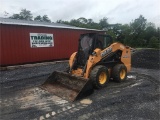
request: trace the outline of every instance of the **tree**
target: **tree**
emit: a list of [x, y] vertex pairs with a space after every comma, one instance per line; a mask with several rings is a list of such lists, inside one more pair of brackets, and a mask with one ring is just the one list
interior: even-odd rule
[[160, 48], [160, 42], [154, 35], [149, 41], [148, 47], [155, 48]]
[[32, 20], [33, 16], [32, 17], [31, 11], [24, 9], [22, 9], [20, 13], [21, 19], [28, 20]]
[[154, 24], [152, 23], [147, 23], [146, 26], [147, 26], [144, 32], [144, 39], [146, 40], [146, 44], [148, 44], [150, 40], [153, 36], [158, 37], [156, 34], [156, 28]]
[[132, 23], [130, 23], [131, 34], [130, 32], [131, 43], [134, 47], [141, 46], [141, 47], [146, 45], [144, 38], [144, 33], [146, 26], [147, 20], [141, 15], [140, 14], [139, 18], [135, 19]]
[[42, 16], [42, 17], [39, 15], [35, 17], [34, 20], [34, 21], [45, 22], [51, 22], [51, 21], [48, 17], [47, 15]]
[[20, 13], [18, 14], [14, 14], [8, 18], [16, 19], [25, 20], [32, 20], [33, 17], [30, 11], [25, 9], [22, 9]]
[[77, 19], [80, 23], [85, 24], [87, 24], [88, 20], [86, 18], [82, 17], [81, 17]]
[[46, 22], [51, 22], [51, 21], [48, 17], [47, 15], [44, 15], [42, 18], [43, 21]]
[[133, 31], [132, 30], [133, 33], [138, 35], [143, 31], [145, 30], [147, 21], [141, 14], [139, 17], [140, 18], [135, 19], [134, 22], [133, 21], [130, 25]]
[[101, 29], [99, 25], [99, 23], [95, 23], [92, 19], [87, 19], [83, 17], [81, 17], [77, 19], [72, 19], [69, 21], [58, 20], [55, 22], [60, 23], [61, 23], [74, 26], [79, 27], [93, 29]]
[[42, 17], [39, 15], [35, 17], [34, 20], [35, 21], [39, 21], [39, 22], [43, 21]]
[[90, 24], [94, 23], [92, 19], [88, 19], [87, 22], [88, 20], [88, 24]]
[[141, 34], [145, 29], [147, 20], [141, 15], [140, 14], [139, 18], [135, 19], [134, 22], [131, 23], [130, 26], [132, 30], [133, 33], [137, 35]]
[[99, 24], [101, 29], [107, 29], [109, 24], [108, 23], [108, 18], [104, 17], [105, 18], [100, 19]]
[[67, 24], [67, 25], [71, 25], [69, 21], [57, 20], [56, 23]]
[[64, 22], [60, 19], [61, 20], [57, 20], [56, 23], [62, 23]]
[[20, 15], [18, 14], [14, 14], [8, 18], [15, 19], [20, 19]]

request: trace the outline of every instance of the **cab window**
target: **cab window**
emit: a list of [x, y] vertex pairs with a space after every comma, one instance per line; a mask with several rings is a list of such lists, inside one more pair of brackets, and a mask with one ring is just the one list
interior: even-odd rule
[[112, 43], [111, 37], [107, 36], [99, 35], [98, 38], [98, 42], [97, 43], [99, 47], [99, 48], [104, 49], [110, 46]]

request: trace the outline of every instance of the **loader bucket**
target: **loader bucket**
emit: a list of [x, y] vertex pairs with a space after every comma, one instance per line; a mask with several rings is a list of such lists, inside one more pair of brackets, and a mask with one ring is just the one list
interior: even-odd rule
[[89, 79], [85, 79], [81, 77], [74, 76], [70, 74], [64, 72], [54, 71], [48, 78], [41, 86], [41, 88], [60, 97], [69, 101], [73, 101], [89, 95], [89, 94], [93, 93], [93, 87], [90, 80]]

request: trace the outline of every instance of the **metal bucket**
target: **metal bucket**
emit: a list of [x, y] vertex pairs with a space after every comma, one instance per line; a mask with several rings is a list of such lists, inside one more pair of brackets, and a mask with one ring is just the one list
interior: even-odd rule
[[46, 90], [51, 93], [69, 101], [73, 101], [89, 95], [92, 93], [93, 93], [93, 87], [91, 81], [89, 79], [85, 79], [81, 77], [74, 76], [67, 73], [63, 72], [54, 71], [48, 78], [44, 83], [44, 84], [41, 85], [41, 88]]

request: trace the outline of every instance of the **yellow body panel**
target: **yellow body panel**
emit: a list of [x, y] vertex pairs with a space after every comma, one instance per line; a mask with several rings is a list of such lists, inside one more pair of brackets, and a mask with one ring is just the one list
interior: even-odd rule
[[70, 57], [69, 62], [70, 68], [72, 66], [74, 61], [76, 57], [77, 52], [74, 52]]
[[[90, 55], [88, 61], [86, 69], [86, 72], [85, 72], [83, 77], [85, 78], [89, 78], [89, 75], [92, 69], [96, 63], [97, 63], [103, 58], [107, 56], [112, 52], [114, 52], [118, 50], [121, 50], [122, 51], [121, 62], [126, 66], [127, 70], [128, 73], [131, 69], [131, 55], [130, 48], [126, 46], [125, 46], [122, 44], [117, 42], [110, 45], [110, 46], [103, 50], [102, 50], [98, 48], [93, 51], [97, 54], [95, 55]], [[78, 68], [77, 70], [72, 70], [72, 74], [74, 74], [78, 76], [82, 76], [82, 71], [83, 73], [82, 69]], [[69, 61], [70, 67], [72, 66], [75, 59], [76, 55], [77, 52], [76, 52], [72, 54]], [[109, 69], [109, 74], [111, 73], [111, 69]]]
[[112, 52], [113, 52], [119, 49], [120, 50], [122, 51], [121, 62], [127, 67], [127, 71], [128, 73], [131, 69], [131, 55], [130, 48], [128, 46], [124, 46], [123, 44], [116, 42], [117, 43], [113, 43], [111, 46], [112, 48]]

